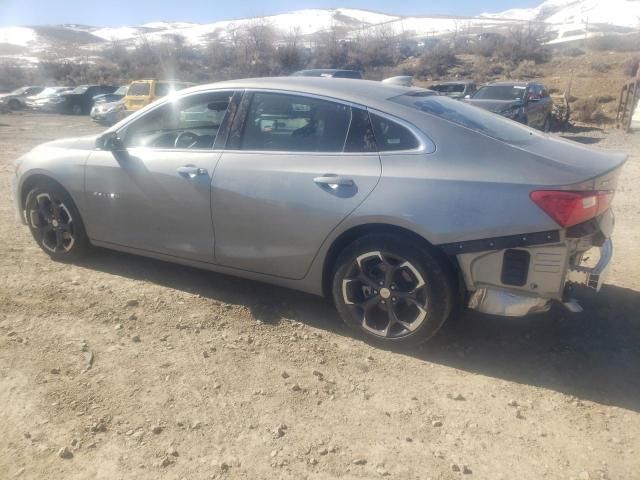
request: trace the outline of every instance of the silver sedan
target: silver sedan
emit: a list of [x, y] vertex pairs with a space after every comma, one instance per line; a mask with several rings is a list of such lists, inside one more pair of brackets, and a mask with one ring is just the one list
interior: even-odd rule
[[[546, 310], [554, 300], [576, 311], [579, 307], [566, 293], [573, 283], [599, 289], [611, 255], [612, 214], [609, 207], [625, 155], [602, 152], [540, 133], [510, 120], [423, 89], [337, 79], [290, 77], [231, 81], [192, 88], [157, 102], [121, 121], [101, 135], [60, 140], [39, 146], [17, 160], [14, 189], [18, 219], [29, 227], [37, 244], [55, 260], [72, 261], [87, 253], [91, 245], [129, 252], [271, 283], [332, 297], [342, 318], [372, 340], [384, 343], [416, 343], [430, 338], [460, 303], [485, 313], [518, 316]], [[588, 250], [596, 250], [597, 264], [588, 266], [582, 261]]]

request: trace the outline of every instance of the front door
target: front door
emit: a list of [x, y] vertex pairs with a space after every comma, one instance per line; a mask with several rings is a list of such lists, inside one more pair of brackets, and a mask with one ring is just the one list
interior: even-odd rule
[[129, 124], [119, 134], [128, 150], [124, 152], [94, 151], [88, 159], [86, 168], [85, 187], [89, 211], [86, 227], [90, 238], [118, 245], [185, 258], [208, 261], [213, 260], [214, 238], [210, 206], [210, 192], [212, 175], [222, 151], [214, 149], [214, 143], [226, 114], [232, 92], [210, 92], [193, 95], [162, 105]]
[[382, 173], [367, 110], [321, 99], [281, 93], [256, 92], [247, 94], [239, 111], [248, 113], [238, 117], [213, 178], [211, 197], [216, 239], [215, 251], [216, 263], [256, 272], [297, 279], [305, 275], [322, 243], [333, 229], [359, 205], [375, 187]]

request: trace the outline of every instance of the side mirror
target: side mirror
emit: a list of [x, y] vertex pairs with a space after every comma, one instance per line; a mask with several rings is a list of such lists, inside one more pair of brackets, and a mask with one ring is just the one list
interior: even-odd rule
[[123, 142], [116, 132], [110, 132], [98, 138], [96, 142], [96, 147], [99, 149], [114, 152], [122, 152], [127, 150]]

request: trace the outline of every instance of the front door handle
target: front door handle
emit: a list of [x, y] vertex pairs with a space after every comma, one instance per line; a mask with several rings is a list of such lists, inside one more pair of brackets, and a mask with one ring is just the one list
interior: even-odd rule
[[341, 176], [334, 174], [327, 174], [314, 178], [313, 180], [316, 184], [329, 186], [332, 188], [336, 188], [339, 186], [353, 186], [354, 184], [353, 179]]
[[198, 176], [204, 175], [208, 175], [208, 171], [204, 168], [200, 168], [194, 165], [187, 165], [176, 168], [179, 174], [189, 178], [194, 178]]

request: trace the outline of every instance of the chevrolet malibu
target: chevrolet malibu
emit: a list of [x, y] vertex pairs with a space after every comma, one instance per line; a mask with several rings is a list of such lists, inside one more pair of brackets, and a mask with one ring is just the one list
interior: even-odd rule
[[[460, 304], [488, 314], [519, 316], [547, 310], [552, 302], [561, 302], [574, 311], [581, 307], [569, 297], [572, 284], [600, 289], [610, 258], [613, 221], [610, 205], [625, 155], [599, 151], [546, 135], [502, 117], [422, 89], [337, 79], [291, 77], [232, 81], [191, 88], [147, 106], [99, 135], [43, 143], [18, 160], [13, 184], [18, 217], [29, 228], [36, 242], [53, 260], [74, 261], [87, 253], [92, 245], [128, 252], [262, 281], [331, 297], [344, 321], [379, 343], [418, 343], [431, 337]], [[596, 261], [586, 264], [586, 253]]]

